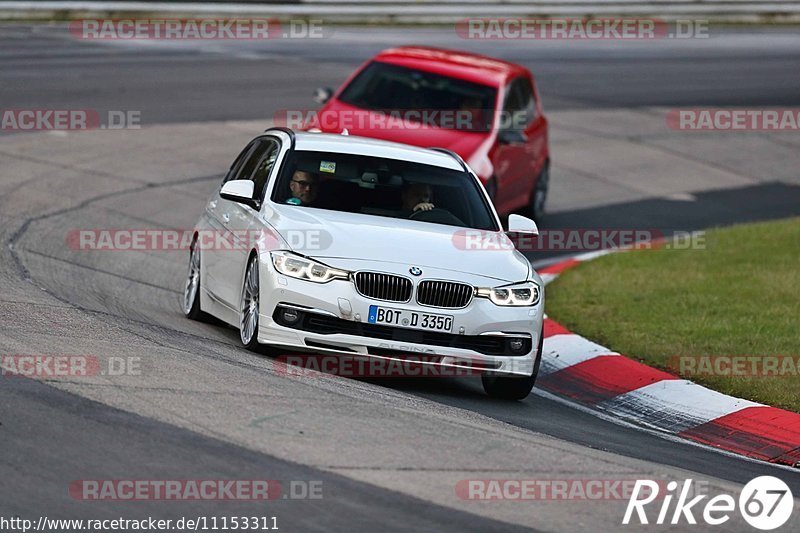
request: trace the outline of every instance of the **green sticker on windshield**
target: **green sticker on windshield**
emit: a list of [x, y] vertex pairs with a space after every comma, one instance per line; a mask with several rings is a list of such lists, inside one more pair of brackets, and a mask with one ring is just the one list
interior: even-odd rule
[[335, 173], [336, 166], [335, 162], [326, 161], [322, 161], [320, 162], [319, 171], [322, 172], [331, 173]]

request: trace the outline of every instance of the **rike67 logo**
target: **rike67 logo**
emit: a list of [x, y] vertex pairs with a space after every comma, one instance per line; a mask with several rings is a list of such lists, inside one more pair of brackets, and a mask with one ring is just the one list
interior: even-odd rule
[[[652, 480], [637, 480], [627, 506], [622, 524], [628, 525], [634, 517], [642, 524], [650, 523], [645, 507], [658, 500], [661, 505], [654, 523], [659, 525], [668, 524], [698, 524], [695, 512], [707, 525], [718, 526], [728, 522], [737, 509], [737, 502], [733, 496], [725, 494], [715, 496], [701, 504], [708, 495], [703, 494], [692, 497], [692, 479], [686, 479], [680, 489], [677, 481], [672, 481], [666, 484], [666, 494], [659, 494], [659, 489], [664, 486]], [[791, 518], [794, 503], [792, 493], [787, 484], [780, 479], [772, 476], [760, 476], [747, 483], [742, 490], [738, 499], [738, 511], [749, 525], [760, 530], [773, 530], [785, 524]]]

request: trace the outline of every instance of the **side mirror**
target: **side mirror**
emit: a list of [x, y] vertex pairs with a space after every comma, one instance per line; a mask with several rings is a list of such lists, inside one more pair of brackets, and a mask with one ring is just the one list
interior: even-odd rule
[[254, 190], [254, 182], [249, 180], [243, 180], [231, 180], [224, 184], [220, 191], [220, 196], [224, 199], [247, 205], [255, 209], [259, 209], [259, 202], [253, 198]]
[[498, 132], [498, 141], [502, 144], [519, 144], [524, 143], [527, 139], [523, 132], [519, 130], [507, 129], [503, 129]]
[[519, 233], [537, 235], [539, 234], [538, 228], [536, 224], [533, 220], [523, 216], [515, 214], [510, 214], [508, 218], [508, 233]]
[[322, 105], [329, 101], [333, 94], [333, 89], [326, 87], [321, 88], [317, 88], [314, 93], [314, 100], [318, 103]]

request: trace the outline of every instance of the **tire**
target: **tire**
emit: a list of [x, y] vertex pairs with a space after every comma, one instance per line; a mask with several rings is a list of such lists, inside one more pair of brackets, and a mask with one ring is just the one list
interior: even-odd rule
[[482, 383], [485, 393], [493, 398], [505, 400], [521, 400], [525, 398], [529, 395], [535, 384], [540, 366], [542, 353], [543, 341], [543, 329], [540, 334], [536, 357], [533, 370], [531, 376], [508, 376], [486, 373], [482, 375]]
[[201, 277], [201, 270], [200, 266], [201, 258], [200, 251], [197, 245], [197, 240], [195, 237], [190, 248], [190, 254], [187, 278], [184, 288], [183, 301], [183, 311], [185, 316], [192, 320], [203, 321], [207, 321], [209, 316], [201, 310], [200, 303]]
[[541, 221], [545, 214], [545, 209], [549, 186], [549, 163], [546, 163], [537, 180], [536, 185], [532, 193], [528, 207], [528, 214], [537, 224]]
[[240, 314], [240, 338], [244, 347], [252, 351], [259, 351], [258, 334], [258, 324], [260, 308], [260, 290], [258, 260], [257, 256], [254, 255], [249, 258], [243, 283]]

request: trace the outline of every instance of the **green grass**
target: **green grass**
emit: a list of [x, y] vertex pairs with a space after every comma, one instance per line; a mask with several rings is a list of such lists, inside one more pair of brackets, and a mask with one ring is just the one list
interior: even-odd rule
[[[740, 225], [706, 232], [705, 249], [680, 250], [674, 249], [639, 250], [608, 255], [586, 263], [566, 272], [547, 288], [547, 310], [550, 317], [572, 330], [611, 349], [648, 364], [678, 374], [678, 370], [671, 358], [682, 356], [794, 356], [800, 356], [800, 217], [774, 222]], [[684, 373], [684, 377], [724, 393], [800, 412], [800, 376], [792, 371], [780, 376], [730, 377], [707, 373]]]

